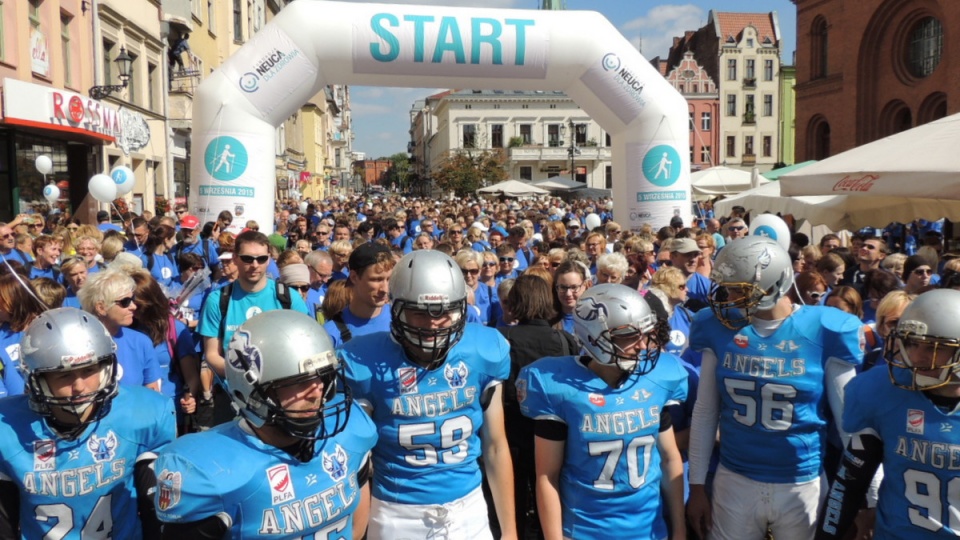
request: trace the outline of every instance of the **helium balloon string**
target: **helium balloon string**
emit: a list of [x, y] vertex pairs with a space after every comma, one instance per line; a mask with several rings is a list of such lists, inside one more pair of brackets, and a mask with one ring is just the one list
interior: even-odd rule
[[5, 256], [0, 256], [3, 260], [3, 262], [10, 272], [22, 287], [26, 290], [28, 294], [40, 303], [44, 310], [50, 310], [51, 308], [42, 300], [36, 295], [32, 287], [24, 281], [23, 277], [14, 269]]
[[[110, 205], [120, 218], [122, 223], [126, 226], [126, 223], [123, 216], [116, 205], [114, 201], [110, 201]], [[130, 231], [138, 251], [140, 250], [140, 245], [136, 235], [132, 229]], [[131, 225], [132, 227], [132, 220]]]

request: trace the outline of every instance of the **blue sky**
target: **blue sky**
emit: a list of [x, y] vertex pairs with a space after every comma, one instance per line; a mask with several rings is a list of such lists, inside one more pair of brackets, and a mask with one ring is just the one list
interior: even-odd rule
[[[796, 39], [796, 8], [790, 0], [691, 0], [686, 2], [656, 3], [643, 0], [566, 0], [567, 10], [590, 10], [602, 12], [632, 43], [642, 43], [642, 53], [648, 58], [665, 57], [674, 37], [682, 35], [685, 30], [694, 30], [706, 24], [709, 10], [753, 12], [777, 11], [782, 39], [782, 60], [786, 63], [792, 62]], [[353, 150], [364, 152], [369, 159], [406, 151], [409, 125], [409, 111], [413, 103], [441, 89], [360, 87], [354, 86], [351, 90], [351, 104], [355, 137]], [[449, 6], [537, 9], [541, 0], [452, 0], [382, 1], [377, 3], [412, 4], [425, 4]]]

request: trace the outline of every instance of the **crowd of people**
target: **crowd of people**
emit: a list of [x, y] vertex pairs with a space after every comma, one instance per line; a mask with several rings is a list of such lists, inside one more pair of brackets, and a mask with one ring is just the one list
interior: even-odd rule
[[205, 224], [182, 205], [166, 216], [99, 213], [95, 224], [64, 216], [19, 215], [0, 229], [0, 538], [206, 538], [243, 537], [512, 539], [675, 538], [922, 538], [959, 535], [957, 488], [960, 374], [960, 255], [948, 251], [939, 224], [926, 222], [817, 239], [794, 233], [788, 244], [751, 233], [745, 212], [624, 229], [614, 218], [610, 200], [438, 200], [389, 196], [280, 201], [268, 227], [224, 212]]

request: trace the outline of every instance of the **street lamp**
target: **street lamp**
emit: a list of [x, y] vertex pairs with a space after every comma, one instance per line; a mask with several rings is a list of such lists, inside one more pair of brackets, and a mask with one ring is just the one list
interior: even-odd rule
[[115, 61], [118, 67], [118, 74], [121, 84], [115, 85], [94, 86], [89, 89], [88, 93], [92, 99], [100, 100], [110, 95], [111, 93], [119, 91], [127, 87], [132, 74], [132, 67], [133, 59], [127, 52], [122, 45], [120, 51]]
[[[581, 153], [580, 149], [576, 145], [576, 135], [585, 133], [586, 125], [574, 123], [572, 118], [568, 121], [570, 137], [570, 143], [568, 149], [568, 154], [571, 164], [571, 180], [576, 182], [575, 156]], [[561, 126], [566, 131], [566, 126]]]

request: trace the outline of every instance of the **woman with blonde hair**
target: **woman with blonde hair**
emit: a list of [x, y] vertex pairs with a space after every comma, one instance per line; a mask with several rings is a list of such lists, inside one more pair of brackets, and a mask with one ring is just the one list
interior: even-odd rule
[[652, 276], [648, 294], [655, 295], [667, 311], [670, 330], [670, 339], [663, 349], [674, 354], [681, 355], [689, 345], [690, 327], [694, 313], [684, 306], [687, 296], [686, 278], [680, 269], [673, 267], [662, 267]]
[[697, 245], [701, 252], [696, 272], [709, 279], [713, 269], [713, 258], [716, 252], [716, 242], [712, 234], [705, 231], [701, 231], [696, 238]]
[[[108, 264], [114, 260], [118, 254], [124, 251], [122, 238], [118, 235], [111, 235], [104, 238], [99, 251], [102, 257], [104, 264]], [[103, 269], [93, 270], [98, 267], [95, 257], [93, 260], [93, 266], [91, 266], [91, 258], [87, 256], [89, 252], [84, 253], [82, 245], [78, 244], [77, 251], [80, 256], [84, 257], [88, 265], [88, 273], [93, 273]]]
[[78, 294], [82, 308], [99, 319], [113, 339], [117, 346], [118, 379], [122, 385], [146, 386], [159, 392], [163, 375], [152, 343], [148, 336], [131, 328], [134, 321], [134, 313], [137, 308], [135, 292], [136, 284], [129, 275], [119, 270], [107, 269], [89, 277]]

